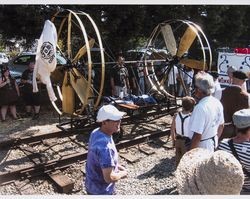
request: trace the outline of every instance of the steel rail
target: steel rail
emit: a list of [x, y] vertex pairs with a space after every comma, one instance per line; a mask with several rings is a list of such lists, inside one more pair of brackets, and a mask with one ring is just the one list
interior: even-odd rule
[[[15, 171], [10, 171], [4, 172], [0, 174], [0, 185], [3, 185], [8, 184], [15, 181], [16, 180], [32, 178], [33, 177], [43, 175], [49, 175], [51, 172], [62, 169], [65, 169], [69, 167], [74, 163], [79, 162], [77, 163], [81, 163], [86, 160], [87, 156], [87, 151], [80, 153], [76, 153], [72, 155], [69, 155], [49, 161], [24, 168], [13, 170]], [[118, 150], [136, 145], [152, 139], [163, 137], [169, 135], [170, 135], [170, 128], [166, 128], [166, 129], [156, 131], [152, 133], [150, 131], [146, 134], [138, 136], [131, 140], [124, 140], [115, 145], [116, 146]]]
[[[67, 125], [73, 122], [71, 121], [62, 124], [61, 128], [58, 124], [59, 131], [54, 132], [50, 133], [45, 133], [32, 136], [24, 136], [19, 138], [15, 138], [1, 141], [0, 144], [0, 149], [3, 149], [12, 147], [17, 146], [23, 144], [27, 144], [36, 142], [40, 142], [43, 140], [53, 138], [59, 138], [66, 137], [85, 132], [89, 132], [98, 126], [98, 123], [90, 125], [90, 124], [80, 129], [78, 128], [72, 128], [66, 129], [62, 127], [63, 125]], [[147, 118], [154, 116], [156, 117], [154, 119], [167, 115], [171, 115], [175, 113], [178, 107], [174, 107], [164, 110], [162, 110], [162, 109], [157, 112], [152, 111], [149, 113], [147, 113]], [[146, 114], [138, 114], [140, 115], [132, 116], [125, 116], [125, 117], [122, 121], [122, 125], [134, 124], [133, 123], [134, 119], [136, 118], [138, 123], [139, 122], [141, 123], [147, 119], [143, 118]], [[75, 123], [77, 120], [81, 121], [82, 119], [76, 119]]]

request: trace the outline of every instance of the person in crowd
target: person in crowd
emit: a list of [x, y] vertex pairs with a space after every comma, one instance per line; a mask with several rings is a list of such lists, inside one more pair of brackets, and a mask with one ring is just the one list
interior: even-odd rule
[[94, 130], [92, 132], [89, 139], [88, 152], [86, 166], [86, 176], [85, 185], [87, 193], [91, 195], [110, 195], [115, 194], [115, 182], [127, 176], [127, 171], [124, 167], [119, 164], [118, 159], [118, 153], [112, 137], [112, 134], [119, 131], [120, 127], [121, 119], [125, 113], [120, 111], [112, 105], [103, 105], [99, 110], [97, 114], [97, 122], [101, 123], [101, 127]]
[[198, 147], [205, 148], [213, 152], [217, 146], [218, 142], [218, 138], [221, 134], [223, 129], [224, 123], [223, 107], [219, 100], [210, 95], [214, 92], [214, 82], [212, 76], [207, 73], [203, 72], [198, 72], [195, 77], [195, 97], [199, 100], [196, 106], [195, 106], [189, 122], [190, 124], [189, 128], [192, 138], [191, 145], [191, 149]]
[[245, 174], [245, 180], [242, 191], [242, 194], [250, 194], [250, 109], [243, 109], [238, 111], [233, 114], [233, 123], [237, 129], [237, 132], [235, 137], [230, 139], [223, 139], [220, 143], [218, 147], [219, 150], [223, 150], [232, 153], [239, 161], [242, 165], [244, 174]]
[[234, 66], [229, 66], [227, 69], [227, 74], [229, 78], [229, 84], [232, 84], [233, 76], [233, 72], [237, 70], [238, 69]]
[[184, 68], [184, 73], [183, 78], [185, 86], [187, 90], [187, 95], [190, 96], [191, 96], [192, 84], [194, 74], [194, 70], [193, 69], [186, 66]]
[[188, 149], [190, 145], [191, 140], [189, 134], [188, 136], [189, 131], [188, 126], [189, 128], [189, 120], [195, 104], [195, 102], [194, 98], [187, 96], [182, 99], [182, 111], [181, 111], [174, 115], [171, 127], [171, 135], [173, 142], [174, 147], [175, 145], [176, 153], [176, 165], [178, 165], [181, 158]]
[[[183, 85], [184, 83], [184, 87], [185, 86], [183, 78], [184, 78], [184, 66], [183, 64], [179, 64], [178, 67], [178, 72], [176, 77], [177, 83], [177, 94], [179, 97], [183, 97], [184, 95], [184, 90]], [[183, 80], [183, 84], [182, 83]]]
[[[227, 70], [227, 72], [229, 79], [229, 83], [230, 85], [233, 84], [233, 72], [237, 71], [237, 68], [234, 66], [229, 66]], [[246, 82], [244, 82], [241, 87], [243, 87], [241, 88], [245, 91], [247, 91], [247, 87]]]
[[21, 82], [23, 85], [23, 97], [25, 104], [26, 111], [26, 115], [27, 117], [31, 117], [32, 115], [32, 107], [34, 107], [34, 114], [32, 119], [34, 119], [34, 120], [39, 118], [40, 106], [40, 92], [33, 93], [33, 86], [32, 82], [33, 78], [33, 72], [35, 64], [33, 61], [29, 63], [29, 67], [23, 73], [21, 78]]
[[138, 63], [140, 62], [136, 63], [137, 67], [138, 80], [139, 88], [138, 86], [138, 91], [137, 95], [140, 95], [138, 96], [145, 94], [145, 75], [146, 73], [145, 68], [143, 64], [144, 63]]
[[239, 195], [241, 191], [244, 181], [244, 175], [241, 164], [239, 162], [233, 155], [225, 151], [220, 150], [215, 152], [212, 152], [206, 149], [202, 148], [195, 148], [185, 153], [180, 162], [175, 173], [176, 180], [178, 193], [181, 195], [185, 194], [186, 195]]
[[128, 71], [128, 78], [131, 91], [131, 94], [136, 95], [137, 95], [138, 83], [137, 65], [136, 64], [132, 64], [128, 66], [126, 66]]
[[232, 84], [223, 90], [222, 93], [221, 102], [223, 106], [224, 110], [224, 112], [225, 126], [222, 134], [221, 139], [234, 137], [236, 134], [235, 129], [232, 123], [232, 118], [233, 114], [237, 111], [245, 108], [249, 108], [250, 102], [249, 94], [242, 89], [242, 86], [247, 78], [246, 74], [244, 72], [240, 71], [234, 71], [233, 74], [232, 80]]
[[147, 66], [145, 68], [145, 79], [146, 89], [146, 93], [149, 93], [151, 91], [152, 87], [151, 83], [149, 82], [152, 81], [153, 81], [153, 69], [154, 65], [153, 67], [153, 62], [147, 62]]
[[221, 99], [221, 97], [222, 89], [218, 80], [219, 75], [217, 71], [212, 71], [208, 73], [213, 77], [213, 79], [215, 84], [215, 88], [213, 94], [212, 92], [212, 96], [213, 96], [219, 100]]
[[246, 82], [247, 92], [250, 93], [250, 72], [248, 72], [247, 75], [248, 78]]
[[9, 107], [11, 115], [14, 118], [12, 119], [17, 119], [16, 104], [20, 95], [19, 89], [15, 79], [11, 77], [9, 69], [7, 66], [2, 66], [1, 70], [0, 87], [0, 98], [1, 114], [1, 118], [3, 122], [6, 121], [6, 116], [8, 108]]
[[122, 98], [128, 95], [128, 90], [130, 90], [130, 86], [128, 76], [128, 71], [126, 67], [124, 65], [124, 61], [125, 61], [124, 57], [120, 56], [118, 58], [117, 65], [112, 68], [111, 73], [111, 80], [110, 78], [111, 84], [112, 94], [113, 96]]
[[175, 96], [176, 93], [177, 95], [177, 84], [178, 70], [177, 66], [174, 65], [170, 70], [168, 76], [168, 83], [167, 81], [168, 85], [167, 84], [169, 91], [170, 94]]

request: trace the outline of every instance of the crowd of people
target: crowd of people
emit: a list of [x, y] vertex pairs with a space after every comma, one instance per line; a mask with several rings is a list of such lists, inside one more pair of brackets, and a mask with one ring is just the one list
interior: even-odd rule
[[[212, 154], [216, 151], [223, 150], [232, 154], [239, 162], [245, 176], [241, 177], [243, 180], [245, 177], [244, 183], [241, 184], [239, 193], [244, 194], [250, 194], [250, 178], [249, 174], [250, 170], [250, 110], [249, 95], [243, 86], [248, 77], [244, 72], [235, 70], [232, 74], [231, 79], [231, 84], [224, 89], [216, 87], [217, 75], [200, 72], [195, 77], [195, 91], [194, 96], [196, 103], [189, 119], [185, 120], [178, 119], [179, 112], [173, 120], [171, 133], [174, 141], [173, 143], [176, 149], [176, 164], [178, 172], [183, 171], [183, 163], [179, 166], [179, 162], [182, 161], [182, 156], [188, 151], [199, 148], [204, 148], [207, 152]], [[183, 190], [187, 188], [182, 179], [179, 183], [182, 193], [192, 193], [192, 190]], [[189, 144], [182, 142], [182, 146], [184, 149], [180, 152], [179, 139], [188, 140]], [[229, 194], [233, 192], [220, 192], [219, 187], [213, 189], [214, 193], [222, 194]], [[182, 99], [183, 107], [181, 113], [186, 112], [186, 97]], [[194, 155], [198, 160], [200, 155], [197, 151], [196, 157], [194, 151]], [[209, 175], [216, 171], [216, 167]], [[210, 192], [205, 194], [212, 194], [211, 190]], [[187, 158], [185, 161], [183, 162], [187, 163]], [[217, 186], [221, 186], [219, 182]], [[201, 156], [204, 158], [205, 154]], [[193, 193], [198, 193], [194, 191]]]
[[[164, 84], [172, 95], [183, 96], [182, 101], [182, 110], [174, 115], [171, 127], [171, 135], [176, 153], [177, 182], [179, 193], [190, 194], [250, 194], [250, 98], [246, 88], [246, 81], [248, 78], [244, 72], [237, 70], [233, 67], [229, 67], [228, 74], [230, 81], [229, 86], [224, 89], [221, 88], [218, 81], [218, 74], [215, 72], [207, 72], [201, 71], [194, 75], [194, 71], [183, 66], [174, 66], [170, 69], [168, 65], [163, 70], [169, 70], [167, 83]], [[111, 134], [119, 131], [121, 120], [124, 114], [112, 105], [104, 105], [99, 110], [97, 114], [97, 122], [101, 124], [97, 129], [93, 130], [90, 136], [88, 148], [88, 155], [86, 165], [86, 178], [85, 185], [87, 193], [91, 195], [102, 194], [115, 194], [115, 182], [127, 176], [128, 171], [119, 162], [118, 153]], [[31, 62], [28, 69], [23, 72], [21, 79], [22, 90], [20, 89], [14, 78], [11, 77], [8, 66], [1, 66], [0, 91], [0, 97], [1, 117], [3, 123], [6, 119], [8, 107], [13, 119], [18, 119], [16, 105], [21, 95], [25, 104], [26, 116], [29, 117], [33, 114], [33, 119], [38, 119], [40, 108], [40, 93], [33, 93], [32, 82], [33, 78], [34, 62]], [[148, 63], [147, 71], [139, 61], [131, 70], [124, 66], [125, 57], [119, 56], [116, 66], [112, 67], [110, 74], [110, 80], [112, 96], [122, 98], [133, 92], [138, 95], [143, 95], [151, 89], [149, 81], [154, 81], [152, 76], [153, 72], [152, 63]], [[188, 92], [185, 92], [179, 81], [181, 75]], [[210, 172], [210, 181], [214, 180], [213, 187], [210, 182], [204, 180], [209, 175], [205, 172]], [[135, 82], [131, 77], [137, 78]], [[231, 188], [228, 182], [232, 182]], [[220, 183], [224, 183], [223, 187]]]
[[[194, 91], [193, 96], [187, 96], [182, 98], [182, 110], [175, 115], [171, 127], [171, 135], [176, 152], [176, 173], [177, 187], [180, 194], [250, 194], [250, 102], [250, 98], [244, 87], [247, 76], [244, 72], [235, 70], [232, 73], [230, 85], [223, 90], [218, 84], [218, 74], [201, 71], [196, 74], [194, 78]], [[122, 117], [124, 113], [120, 111], [112, 105], [104, 105], [98, 112], [96, 121], [101, 123], [101, 127], [94, 130], [91, 134], [89, 142], [88, 156], [86, 166], [86, 181], [85, 185], [88, 194], [115, 194], [114, 183], [127, 175], [127, 170], [118, 163], [118, 154], [112, 138], [112, 134], [118, 131]], [[124, 61], [121, 56], [118, 65], [111, 74], [111, 82], [113, 95], [120, 97], [127, 95], [127, 91], [130, 87], [128, 77], [128, 72], [123, 65]], [[174, 85], [170, 81], [167, 86], [172, 89], [172, 94], [177, 94], [177, 82], [173, 79]], [[191, 81], [186, 78], [185, 84], [189, 86], [190, 90], [187, 94], [191, 95]], [[174, 68], [170, 74], [174, 74], [176, 69]], [[180, 91], [179, 95], [184, 95]], [[192, 71], [188, 77], [192, 75]]]
[[35, 120], [39, 118], [40, 106], [40, 92], [33, 93], [33, 87], [32, 83], [33, 79], [33, 73], [35, 62], [34, 63], [33, 61], [29, 63], [29, 67], [23, 73], [21, 79], [21, 83], [18, 85], [15, 78], [11, 76], [10, 71], [7, 64], [0, 66], [1, 70], [0, 83], [0, 96], [1, 121], [5, 123], [8, 110], [9, 109], [12, 119], [16, 120], [20, 118], [20, 114], [17, 113], [17, 109], [16, 107], [20, 100], [24, 101], [26, 111], [24, 115], [24, 117], [31, 117]]

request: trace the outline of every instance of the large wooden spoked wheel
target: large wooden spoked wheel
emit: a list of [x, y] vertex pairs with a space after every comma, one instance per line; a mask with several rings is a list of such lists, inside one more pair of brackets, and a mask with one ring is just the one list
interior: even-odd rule
[[[187, 95], [187, 89], [184, 83], [183, 76], [184, 75], [180, 75], [186, 72], [183, 70], [183, 66], [191, 69], [200, 70], [210, 70], [212, 62], [212, 55], [210, 46], [205, 34], [199, 26], [193, 22], [185, 20], [169, 20], [157, 25], [154, 29], [147, 43], [147, 49], [144, 56], [145, 63], [147, 76], [147, 80], [151, 86], [151, 90], [156, 90], [161, 93], [168, 97], [172, 98], [176, 98], [176, 93], [170, 93], [167, 85], [171, 75], [173, 75], [172, 78], [175, 78], [174, 67], [177, 67], [179, 76], [180, 83], [183, 88], [185, 95]], [[163, 74], [160, 79], [156, 71], [159, 70], [159, 66]], [[148, 64], [148, 60], [153, 60], [151, 65]], [[157, 62], [162, 64], [156, 64]], [[160, 51], [157, 49], [161, 49]]]
[[[65, 10], [61, 12], [57, 12], [52, 18], [52, 21], [57, 28], [58, 40], [58, 50], [62, 52], [67, 60], [67, 65], [62, 68], [57, 68], [52, 75], [52, 80], [57, 79], [56, 83], [61, 83], [62, 105], [63, 112], [74, 114], [76, 109], [75, 98], [76, 95], [80, 99], [81, 105], [81, 113], [89, 103], [90, 99], [95, 99], [93, 106], [96, 110], [100, 102], [102, 96], [104, 85], [105, 65], [104, 50], [100, 33], [94, 21], [87, 13], [79, 11], [77, 12], [70, 10]], [[101, 63], [100, 72], [99, 87], [97, 88], [93, 86], [93, 60], [96, 62]], [[99, 49], [97, 54], [93, 55], [92, 48]]]

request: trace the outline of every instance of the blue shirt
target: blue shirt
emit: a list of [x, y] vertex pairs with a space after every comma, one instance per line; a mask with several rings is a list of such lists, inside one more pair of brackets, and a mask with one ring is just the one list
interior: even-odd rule
[[109, 194], [113, 194], [114, 190], [114, 183], [106, 183], [103, 176], [102, 170], [103, 168], [107, 168], [114, 167], [115, 172], [116, 171], [118, 170], [118, 153], [115, 146], [112, 136], [110, 136], [100, 131], [100, 128], [96, 128], [98, 129], [93, 130], [90, 136], [89, 142], [87, 159], [86, 166], [86, 178], [85, 182], [86, 190], [88, 193], [96, 195], [98, 194], [105, 195]]

